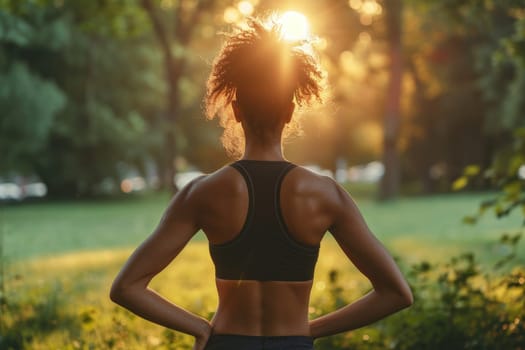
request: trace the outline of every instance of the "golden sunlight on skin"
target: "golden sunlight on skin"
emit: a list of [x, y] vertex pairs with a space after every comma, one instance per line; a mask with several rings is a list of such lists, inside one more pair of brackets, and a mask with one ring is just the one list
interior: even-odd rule
[[291, 41], [299, 41], [308, 39], [310, 35], [309, 26], [307, 19], [304, 15], [298, 12], [294, 11], [288, 11], [279, 16], [278, 23], [282, 26], [281, 31], [284, 39]]

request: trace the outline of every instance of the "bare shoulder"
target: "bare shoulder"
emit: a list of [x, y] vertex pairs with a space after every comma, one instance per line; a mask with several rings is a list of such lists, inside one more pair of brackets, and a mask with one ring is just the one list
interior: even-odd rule
[[230, 166], [226, 165], [213, 172], [196, 178], [193, 182], [193, 191], [195, 195], [205, 195], [209, 196], [221, 191], [230, 191], [240, 187], [238, 179], [242, 179], [241, 175]]
[[318, 174], [304, 167], [297, 166], [284, 178], [281, 189], [281, 208], [290, 232], [294, 232], [298, 240], [305, 243], [314, 245], [318, 244], [326, 232], [333, 225], [336, 220], [340, 201], [339, 186], [332, 178]]
[[295, 191], [315, 196], [321, 200], [327, 205], [332, 206], [340, 205], [341, 203], [348, 194], [345, 189], [340, 186], [334, 179], [328, 176], [318, 174], [304, 167], [298, 166], [290, 174], [290, 179], [294, 184]]
[[182, 191], [186, 191], [188, 196], [191, 201], [199, 206], [205, 205], [210, 202], [216, 202], [221, 199], [233, 196], [243, 191], [245, 186], [241, 175], [236, 170], [229, 166], [226, 165], [213, 172], [199, 177], [190, 182]]

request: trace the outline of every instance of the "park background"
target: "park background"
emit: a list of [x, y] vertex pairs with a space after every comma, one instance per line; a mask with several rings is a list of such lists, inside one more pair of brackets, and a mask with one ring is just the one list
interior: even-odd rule
[[[209, 67], [222, 42], [221, 34], [250, 15], [294, 11], [304, 14], [315, 37], [312, 44], [327, 72], [328, 93], [322, 105], [299, 111], [304, 131], [285, 144], [286, 158], [337, 178], [355, 199], [372, 229], [394, 255], [414, 288], [415, 304], [409, 309], [363, 329], [317, 341], [317, 349], [525, 349], [525, 250], [520, 242], [525, 219], [525, 1], [521, 0], [254, 0], [240, 1], [218, 0], [0, 0], [0, 349], [191, 349], [191, 337], [149, 324], [111, 303], [108, 297], [110, 282], [133, 248], [153, 230], [174, 191], [197, 174], [209, 172], [231, 161], [220, 145], [221, 127], [204, 117], [202, 103]], [[203, 234], [199, 233], [175, 262], [153, 281], [153, 287], [188, 309], [210, 318], [216, 305], [212, 268]], [[310, 314], [314, 317], [339, 307], [371, 289], [328, 235], [324, 241], [314, 283]]]

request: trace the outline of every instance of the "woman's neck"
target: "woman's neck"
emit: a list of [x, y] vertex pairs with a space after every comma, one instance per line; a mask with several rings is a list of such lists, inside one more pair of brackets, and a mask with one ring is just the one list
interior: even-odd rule
[[262, 142], [253, 138], [247, 137], [246, 140], [245, 150], [242, 159], [267, 160], [284, 160], [282, 149], [281, 139], [279, 135], [279, 137], [272, 140], [265, 140], [265, 142]]

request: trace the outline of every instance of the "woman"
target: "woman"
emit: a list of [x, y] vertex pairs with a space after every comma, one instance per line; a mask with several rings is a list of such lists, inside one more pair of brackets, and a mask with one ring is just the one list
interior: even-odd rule
[[[371, 323], [410, 305], [412, 301], [411, 291], [392, 258], [370, 231], [350, 196], [331, 178], [320, 176], [285, 160], [282, 151], [282, 135], [291, 128], [295, 104], [302, 105], [320, 97], [322, 72], [311, 55], [282, 39], [277, 25], [265, 25], [253, 19], [246, 27], [228, 37], [222, 50], [214, 62], [208, 83], [206, 102], [208, 117], [213, 118], [218, 114], [224, 129], [223, 142], [230, 154], [242, 149], [241, 159], [210, 174], [196, 179], [184, 188], [173, 198], [156, 230], [131, 256], [114, 282], [111, 291], [112, 300], [144, 318], [171, 329], [195, 336], [194, 350], [313, 349], [313, 339], [351, 330]], [[219, 299], [218, 308], [211, 322], [174, 305], [147, 287], [150, 280], [170, 263], [199, 229], [206, 234], [216, 272], [216, 285]], [[347, 256], [372, 283], [373, 290], [358, 300], [338, 310], [313, 320], [308, 320], [308, 307], [314, 269], [321, 240], [327, 231], [331, 233]]]

